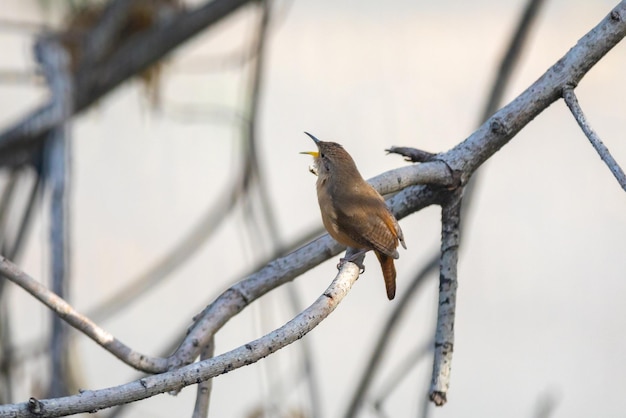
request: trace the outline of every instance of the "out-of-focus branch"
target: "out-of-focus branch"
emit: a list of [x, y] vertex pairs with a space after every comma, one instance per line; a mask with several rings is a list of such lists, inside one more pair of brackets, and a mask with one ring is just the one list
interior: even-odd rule
[[[96, 66], [84, 68], [78, 73], [75, 80], [72, 113], [77, 113], [85, 109], [124, 82], [154, 64], [183, 43], [240, 8], [251, 0], [212, 0], [192, 10], [182, 12], [177, 16], [162, 22], [154, 27], [130, 39], [117, 50], [110, 58]], [[53, 103], [47, 103], [40, 106], [15, 124], [0, 134], [0, 164], [11, 165], [19, 164], [29, 161], [32, 151], [45, 139], [43, 135], [63, 121], [63, 116], [55, 113]], [[103, 30], [104, 35], [108, 31]]]
[[430, 392], [430, 399], [438, 406], [442, 406], [447, 401], [447, 392], [449, 387], [452, 356], [454, 348], [454, 325], [456, 301], [458, 253], [460, 241], [460, 225], [462, 188], [452, 193], [449, 200], [442, 205], [442, 226], [438, 315], [435, 339], [433, 370]]
[[[197, 385], [197, 391], [196, 400], [193, 413], [191, 418], [206, 418], [208, 415], [212, 385], [212, 379], [207, 379]], [[203, 361], [212, 358], [214, 355], [215, 344], [213, 339], [211, 339], [205, 348], [204, 347], [201, 353], [200, 360]]]
[[523, 12], [511, 39], [505, 51], [506, 51], [500, 63], [498, 71], [482, 114], [478, 123], [482, 123], [496, 111], [500, 104], [504, 93], [510, 81], [513, 71], [516, 67], [521, 55], [531, 29], [541, 8], [545, 2], [544, 0], [528, 0]]
[[79, 73], [87, 71], [103, 58], [103, 54], [110, 50], [116, 35], [124, 24], [127, 15], [133, 4], [134, 0], [112, 0], [104, 6], [105, 8], [100, 18], [91, 31], [87, 33], [81, 47], [81, 59], [78, 68]]
[[[45, 178], [50, 190], [50, 230], [49, 230], [52, 291], [62, 298], [68, 299], [70, 274], [69, 267], [70, 248], [69, 225], [70, 161], [71, 156], [70, 127], [68, 122], [72, 107], [72, 82], [69, 69], [69, 61], [66, 51], [55, 39], [43, 38], [38, 41], [36, 48], [50, 88], [54, 113], [58, 115], [61, 122], [50, 131], [45, 154]], [[52, 321], [50, 345], [51, 375], [47, 394], [51, 397], [63, 396], [70, 392], [70, 380], [68, 359], [69, 355], [69, 341], [67, 324], [56, 315], [52, 315]]]
[[565, 88], [563, 91], [563, 97], [566, 103], [581, 129], [587, 137], [598, 154], [608, 167], [622, 188], [626, 191], [626, 175], [594, 130], [589, 125], [575, 95], [573, 88]]
[[383, 404], [384, 402], [403, 380], [414, 367], [426, 358], [430, 359], [430, 355], [433, 350], [433, 341], [430, 340], [417, 346], [402, 359], [396, 366], [395, 370], [393, 370], [383, 383], [379, 392], [373, 399], [373, 405], [375, 409], [379, 411], [382, 410]]
[[15, 190], [19, 175], [19, 170], [14, 169], [8, 174], [8, 178], [0, 196], [0, 248], [5, 249], [7, 245], [7, 228], [11, 203], [13, 200]]
[[[1, 254], [6, 254], [7, 258], [14, 260], [18, 259], [22, 249], [26, 235], [31, 224], [34, 211], [38, 201], [37, 199], [40, 194], [43, 180], [42, 181], [42, 176], [37, 170], [35, 173], [36, 178], [33, 182], [26, 205], [22, 213], [22, 217], [19, 223], [19, 227], [11, 245], [4, 243], [6, 249]], [[2, 293], [0, 284], [0, 298]]]
[[356, 416], [364, 401], [365, 396], [371, 384], [373, 377], [382, 363], [383, 356], [389, 344], [392, 340], [394, 332], [407, 308], [431, 271], [438, 266], [438, 257], [430, 257], [430, 262], [424, 265], [417, 273], [405, 291], [401, 293], [401, 296], [388, 319], [383, 326], [370, 355], [362, 375], [359, 380], [344, 417], [351, 418]]
[[120, 404], [144, 399], [160, 393], [179, 390], [183, 387], [203, 381], [253, 363], [302, 338], [328, 316], [346, 296], [359, 275], [359, 268], [353, 263], [344, 263], [337, 275], [325, 292], [310, 306], [294, 318], [281, 327], [260, 338], [221, 355], [165, 373], [146, 377], [124, 385], [92, 391], [87, 390], [72, 396], [48, 400], [38, 400], [33, 398], [28, 402], [10, 405], [0, 405], [0, 417], [32, 417], [34, 413], [41, 417], [55, 417], [85, 412], [92, 412]]

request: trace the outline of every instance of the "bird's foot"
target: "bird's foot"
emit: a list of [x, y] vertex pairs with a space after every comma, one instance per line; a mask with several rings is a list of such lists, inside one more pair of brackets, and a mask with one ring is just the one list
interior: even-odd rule
[[365, 266], [361, 263], [356, 262], [356, 261], [345, 258], [341, 258], [338, 264], [337, 263], [337, 268], [338, 270], [341, 269], [346, 262], [351, 262], [357, 265], [358, 268], [359, 266], [359, 274], [363, 274], [365, 271]]
[[362, 261], [362, 257], [368, 250], [360, 250], [356, 252], [345, 257], [340, 259], [339, 264], [338, 262], [337, 268], [339, 269], [347, 262], [351, 262], [357, 265], [360, 270], [359, 274], [363, 274], [365, 271], [365, 267]]

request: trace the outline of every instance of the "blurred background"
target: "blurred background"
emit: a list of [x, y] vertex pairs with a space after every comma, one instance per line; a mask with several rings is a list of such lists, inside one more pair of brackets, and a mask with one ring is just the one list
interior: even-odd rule
[[[118, 338], [140, 352], [159, 356], [181, 337], [195, 315], [225, 289], [278, 254], [323, 232], [308, 157], [297, 153], [313, 149], [303, 131], [344, 144], [366, 178], [408, 163], [383, 151], [390, 146], [410, 146], [434, 152], [447, 151], [476, 129], [498, 67], [526, 0], [430, 1], [270, 1], [268, 25], [264, 28], [262, 3], [246, 5], [176, 50], [161, 63], [157, 79], [127, 81], [72, 120], [69, 207], [69, 301]], [[427, 277], [393, 333], [358, 417], [622, 417], [626, 408], [626, 307], [626, 196], [561, 101], [553, 104], [483, 166], [465, 226], [460, 259], [455, 348], [448, 404], [441, 408], [425, 406], [432, 365], [430, 347], [436, 322], [437, 274]], [[401, 221], [408, 248], [398, 260], [398, 299], [389, 303], [375, 258], [366, 256], [367, 269], [337, 311], [302, 340], [257, 363], [215, 379], [209, 415], [219, 417], [343, 417], [381, 329], [411, 280], [439, 247], [440, 209], [432, 206]], [[50, 97], [31, 49], [42, 29], [63, 29], [80, 7], [99, 2], [4, 0], [0, 15], [0, 132]], [[47, 393], [50, 311], [11, 283], [2, 285], [3, 374], [2, 402], [19, 402]], [[618, 1], [544, 0], [504, 97], [504, 104], [519, 95], [608, 13]], [[235, 348], [282, 325], [324, 291], [336, 273], [338, 256], [262, 298], [228, 323], [216, 336], [216, 354]], [[626, 104], [623, 78], [626, 73], [626, 44], [620, 43], [585, 76], [576, 91], [590, 123], [622, 166], [626, 166]], [[45, 284], [50, 282], [50, 195], [35, 186], [36, 170], [25, 169], [12, 181], [10, 166], [0, 172], [0, 192], [16, 183], [2, 231], [3, 249], [16, 233], [32, 192], [37, 196], [16, 263]], [[126, 383], [141, 376], [85, 337], [73, 334], [72, 371], [77, 387], [94, 389]], [[188, 387], [177, 396], [161, 395], [125, 407], [117, 416], [140, 417], [191, 416], [196, 388]], [[252, 151], [258, 168], [249, 182], [241, 180]], [[158, 265], [184, 242], [177, 267]], [[176, 5], [190, 10], [204, 2], [191, 1]], [[258, 55], [258, 33], [267, 32]], [[312, 373], [303, 366], [305, 357], [312, 363]]]

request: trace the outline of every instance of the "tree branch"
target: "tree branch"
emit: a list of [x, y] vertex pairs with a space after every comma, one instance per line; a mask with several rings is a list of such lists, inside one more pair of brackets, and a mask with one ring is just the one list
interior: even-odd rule
[[458, 189], [450, 196], [450, 200], [442, 206], [442, 230], [440, 264], [440, 274], [439, 297], [437, 327], [435, 337], [435, 345], [433, 370], [430, 394], [430, 399], [438, 406], [445, 404], [449, 385], [451, 363], [454, 346], [454, 325], [456, 302], [458, 253], [460, 241], [460, 222], [462, 190]]
[[[331, 257], [337, 254], [345, 248], [331, 238], [327, 234], [283, 257], [276, 259], [254, 274], [232, 286], [223, 293], [198, 316], [183, 342], [176, 352], [169, 359], [169, 367], [174, 368], [191, 363], [199, 354], [200, 347], [204, 346], [213, 335], [231, 318], [240, 312], [252, 302], [275, 288], [286, 283]], [[434, 203], [439, 202], [443, 195], [443, 191], [424, 186], [411, 186], [398, 193], [387, 202], [398, 219]]]
[[622, 188], [626, 191], [626, 175], [599, 137], [589, 125], [579, 104], [573, 88], [565, 88], [563, 91], [563, 97], [567, 105], [578, 124], [585, 134], [598, 154], [608, 167]]
[[[56, 40], [51, 38], [43, 38], [38, 41], [36, 47], [50, 88], [55, 114], [59, 115], [61, 122], [50, 131], [44, 156], [46, 165], [45, 176], [50, 189], [50, 217], [49, 236], [51, 252], [51, 270], [52, 290], [62, 298], [68, 298], [70, 274], [69, 263], [70, 250], [69, 219], [70, 165], [71, 156], [70, 127], [67, 122], [72, 106], [72, 82], [69, 70], [69, 60], [66, 52]], [[47, 393], [51, 398], [66, 395], [70, 390], [70, 383], [68, 359], [69, 342], [67, 325], [57, 316], [53, 314], [50, 341], [51, 376]]]
[[[182, 12], [176, 17], [163, 22], [130, 39], [117, 50], [110, 58], [96, 66], [81, 69], [75, 80], [72, 114], [76, 114], [85, 109], [128, 79], [151, 66], [186, 41], [245, 5], [251, 0], [212, 0], [193, 10]], [[54, 107], [51, 102], [41, 106], [7, 129], [0, 136], [0, 164], [11, 165], [20, 164], [29, 160], [31, 151], [44, 139], [43, 135], [63, 121], [62, 116], [54, 112]]]
[[124, 362], [138, 369], [148, 372], [157, 373], [166, 369], [165, 359], [159, 358], [153, 358], [134, 351], [89, 319], [80, 314], [64, 300], [28, 275], [4, 257], [0, 255], [0, 273], [7, 278], [24, 289], [53, 311], [62, 319], [90, 338]]
[[475, 170], [503, 146], [509, 142], [519, 131], [550, 105], [561, 97], [564, 89], [577, 85], [584, 75], [609, 51], [626, 36], [626, 0], [622, 0], [598, 25], [580, 39], [574, 47], [519, 96], [497, 112], [465, 140], [446, 153], [438, 156], [454, 170], [461, 173], [461, 180], [463, 185]]
[[344, 263], [337, 275], [325, 292], [310, 306], [294, 318], [281, 327], [260, 338], [221, 355], [165, 373], [146, 377], [130, 383], [114, 387], [92, 391], [87, 390], [72, 396], [47, 400], [38, 400], [33, 398], [28, 402], [17, 404], [0, 406], [0, 417], [32, 417], [34, 412], [38, 417], [55, 417], [99, 410], [124, 403], [140, 400], [165, 392], [178, 390], [183, 387], [198, 383], [253, 363], [300, 339], [314, 328], [332, 312], [347, 294], [359, 275], [359, 268], [353, 263]]
[[[193, 413], [191, 418], [204, 418], [208, 417], [208, 414], [210, 402], [210, 398], [212, 387], [212, 379], [207, 379], [197, 385], [197, 391], [196, 400]], [[203, 361], [214, 357], [215, 343], [214, 344], [214, 338], [209, 341], [209, 343], [201, 352], [200, 360]]]

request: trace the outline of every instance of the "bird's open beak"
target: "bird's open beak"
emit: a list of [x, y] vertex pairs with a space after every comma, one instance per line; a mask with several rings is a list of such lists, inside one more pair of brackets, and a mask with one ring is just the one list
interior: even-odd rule
[[[307, 154], [313, 156], [314, 158], [318, 158], [319, 156], [319, 152], [313, 151], [309, 151], [305, 152], [301, 152], [301, 154]], [[317, 144], [320, 142], [316, 137], [311, 134], [307, 132], [303, 132], [307, 135]]]
[[307, 132], [303, 132], [308, 136], [317, 144], [321, 141], [311, 134]]
[[[317, 164], [317, 160], [319, 157], [319, 152], [317, 151], [307, 151], [305, 152], [301, 152], [301, 154], [307, 154], [312, 156], [315, 160], [313, 164], [309, 166], [309, 171], [315, 175], [317, 176], [318, 175]], [[307, 135], [317, 144], [320, 142], [317, 138], [307, 132], [303, 132]]]

